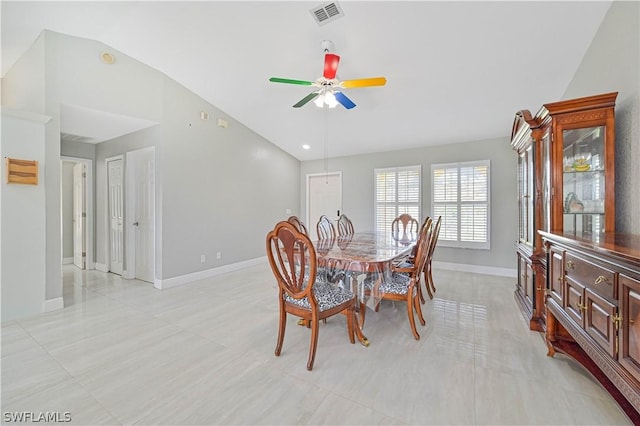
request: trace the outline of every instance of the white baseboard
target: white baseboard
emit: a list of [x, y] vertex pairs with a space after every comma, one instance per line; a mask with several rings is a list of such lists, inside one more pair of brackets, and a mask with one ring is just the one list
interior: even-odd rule
[[208, 278], [230, 272], [236, 271], [248, 267], [267, 263], [267, 256], [262, 257], [223, 266], [206, 270], [175, 277], [164, 279], [156, 279], [154, 283], [155, 288], [160, 289], [166, 289], [191, 282]]
[[108, 267], [106, 264], [102, 264], [97, 262], [95, 264], [95, 269], [102, 272], [109, 272]]
[[59, 298], [45, 300], [43, 304], [43, 310], [44, 312], [48, 312], [57, 310], [65, 308], [64, 307], [64, 302], [62, 297], [57, 297]]
[[72, 264], [74, 260], [74, 258], [73, 257], [69, 257], [67, 258], [63, 258], [62, 260], [62, 264]]
[[433, 267], [439, 269], [458, 271], [500, 276], [511, 277], [517, 277], [517, 269], [493, 267], [478, 265], [463, 264], [433, 261]]

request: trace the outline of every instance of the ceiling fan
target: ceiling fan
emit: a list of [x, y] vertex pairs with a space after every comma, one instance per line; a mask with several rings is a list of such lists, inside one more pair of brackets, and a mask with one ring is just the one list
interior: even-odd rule
[[318, 89], [309, 94], [298, 102], [292, 106], [298, 108], [303, 106], [313, 100], [319, 108], [325, 105], [331, 108], [340, 104], [347, 109], [353, 108], [357, 105], [343, 93], [342, 89], [376, 86], [382, 86], [386, 84], [386, 78], [382, 77], [364, 78], [351, 80], [339, 81], [336, 77], [340, 56], [330, 52], [333, 48], [333, 43], [328, 40], [324, 40], [321, 45], [325, 52], [324, 69], [323, 76], [314, 81], [299, 80], [275, 77], [271, 77], [268, 81], [279, 83], [284, 83], [317, 87]]

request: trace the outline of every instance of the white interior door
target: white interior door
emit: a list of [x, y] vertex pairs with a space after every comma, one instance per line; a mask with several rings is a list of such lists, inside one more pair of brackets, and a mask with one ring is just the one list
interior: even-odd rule
[[325, 174], [307, 175], [307, 192], [308, 196], [307, 203], [308, 207], [307, 226], [308, 232], [317, 240], [316, 225], [321, 215], [325, 215], [334, 221], [338, 219], [341, 209], [341, 172]]
[[74, 265], [81, 269], [86, 269], [86, 249], [85, 240], [87, 212], [85, 195], [86, 181], [86, 173], [85, 164], [81, 163], [76, 163], [73, 167], [73, 243]]
[[132, 161], [134, 185], [134, 213], [133, 213], [135, 232], [135, 278], [154, 283], [155, 235], [155, 152], [152, 148], [131, 152], [127, 159]]
[[124, 210], [123, 201], [123, 159], [115, 159], [107, 162], [108, 174], [108, 185], [109, 191], [108, 195], [109, 221], [109, 271], [118, 274], [122, 275], [123, 271], [123, 214]]

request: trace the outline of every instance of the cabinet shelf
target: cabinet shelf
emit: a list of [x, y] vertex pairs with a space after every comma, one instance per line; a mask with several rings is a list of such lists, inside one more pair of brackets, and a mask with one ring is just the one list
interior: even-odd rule
[[569, 215], [599, 215], [603, 216], [605, 213], [602, 211], [588, 211], [574, 212], [570, 212], [566, 211], [562, 214]]
[[603, 169], [593, 169], [595, 170], [580, 171], [574, 170], [568, 171], [564, 171], [563, 174], [566, 175], [600, 175], [604, 174], [605, 170]]

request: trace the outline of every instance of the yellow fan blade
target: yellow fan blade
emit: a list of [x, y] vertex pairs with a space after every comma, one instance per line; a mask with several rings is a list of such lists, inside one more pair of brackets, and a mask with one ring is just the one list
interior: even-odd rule
[[376, 77], [374, 78], [367, 78], [343, 81], [341, 84], [343, 88], [353, 88], [375, 86], [382, 86], [386, 84], [386, 78], [382, 77]]

